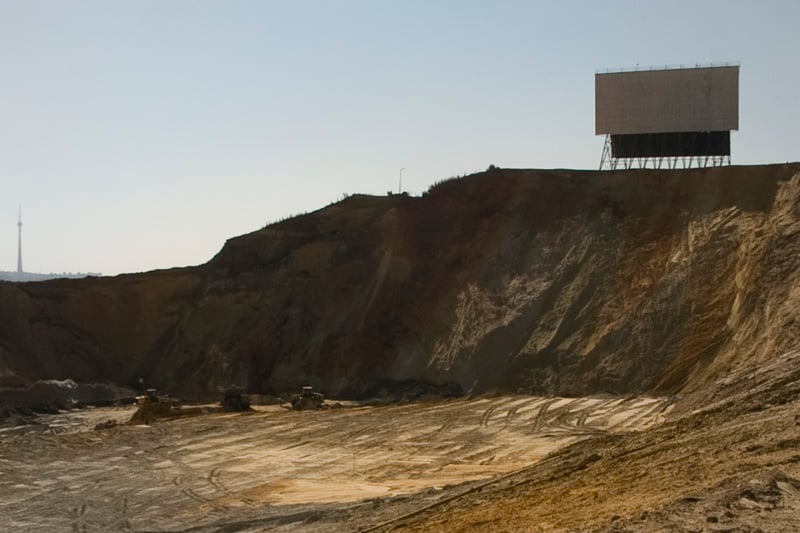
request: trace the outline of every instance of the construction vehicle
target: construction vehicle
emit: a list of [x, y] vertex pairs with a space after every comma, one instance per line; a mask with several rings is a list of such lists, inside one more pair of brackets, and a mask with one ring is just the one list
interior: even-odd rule
[[324, 396], [320, 393], [314, 392], [312, 386], [303, 386], [299, 395], [295, 395], [291, 400], [292, 410], [309, 410], [322, 408], [324, 401]]
[[170, 417], [180, 412], [180, 402], [172, 398], [168, 395], [158, 395], [157, 389], [146, 389], [144, 394], [136, 397], [136, 404], [138, 408], [131, 418], [129, 423], [140, 424], [149, 424], [160, 418]]
[[141, 406], [147, 404], [160, 402], [160, 398], [157, 393], [157, 389], [150, 388], [145, 390], [143, 395], [136, 396], [136, 405]]

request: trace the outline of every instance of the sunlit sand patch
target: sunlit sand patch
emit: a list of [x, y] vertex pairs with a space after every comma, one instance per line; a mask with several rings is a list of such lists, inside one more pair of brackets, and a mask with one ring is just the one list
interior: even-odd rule
[[346, 504], [363, 500], [410, 494], [432, 488], [486, 479], [528, 466], [560, 448], [597, 433], [648, 427], [662, 418], [670, 401], [657, 398], [555, 398], [503, 396], [379, 407], [347, 408], [316, 412], [294, 412], [278, 408], [246, 414], [206, 414], [143, 426], [120, 426], [109, 432], [91, 432], [90, 423], [109, 417], [110, 411], [95, 410], [89, 415], [77, 413], [74, 421], [68, 412], [53, 420], [61, 427], [83, 427], [60, 435], [15, 433], [14, 453], [6, 453], [0, 490], [11, 493], [0, 500], [0, 515], [10, 516], [1, 525], [29, 523], [32, 516], [42, 516], [40, 527], [69, 527], [69, 522], [53, 510], [90, 502], [93, 522], [99, 529], [112, 529], [124, 519], [135, 529], [156, 525], [163, 529], [183, 528], [235, 515], [237, 509], [260, 513], [264, 506]]

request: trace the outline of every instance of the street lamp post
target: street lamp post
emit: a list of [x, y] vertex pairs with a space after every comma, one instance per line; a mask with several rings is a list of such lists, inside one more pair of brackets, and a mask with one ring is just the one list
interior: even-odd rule
[[405, 168], [401, 168], [399, 173], [399, 177], [398, 194], [401, 194], [402, 192], [402, 175]]

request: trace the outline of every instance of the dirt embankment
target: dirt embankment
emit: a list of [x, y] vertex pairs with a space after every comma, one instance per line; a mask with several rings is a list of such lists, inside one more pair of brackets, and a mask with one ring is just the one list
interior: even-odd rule
[[200, 267], [106, 278], [19, 284], [0, 283], [0, 387], [43, 379], [72, 379], [85, 382], [112, 382], [138, 388], [138, 381], [190, 398], [213, 394], [218, 386], [240, 384], [252, 392], [279, 393], [308, 383], [328, 395], [360, 396], [388, 381], [451, 383], [463, 390], [560, 394], [701, 391], [705, 399], [727, 393], [719, 378], [734, 370], [757, 365], [797, 345], [800, 335], [794, 311], [800, 299], [800, 280], [796, 261], [800, 247], [800, 164], [709, 169], [607, 172], [496, 170], [442, 183], [420, 198], [355, 196], [325, 208], [230, 240], [214, 259]]
[[391, 517], [368, 531], [587, 531], [620, 532], [681, 531], [714, 531], [779, 532], [796, 530], [800, 499], [800, 349], [780, 355], [765, 363], [757, 379], [745, 371], [733, 371], [726, 381], [739, 386], [724, 399], [690, 413], [672, 413], [665, 423], [640, 431], [604, 435], [584, 440], [510, 475], [495, 478], [478, 490], [459, 490], [456, 494], [425, 505], [421, 502], [409, 512], [385, 514]]

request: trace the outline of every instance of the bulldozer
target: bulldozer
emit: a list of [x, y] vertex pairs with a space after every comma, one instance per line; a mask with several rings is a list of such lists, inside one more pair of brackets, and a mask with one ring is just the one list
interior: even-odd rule
[[156, 389], [146, 389], [144, 394], [136, 397], [136, 404], [138, 408], [131, 418], [130, 423], [138, 424], [142, 423], [149, 424], [160, 418], [166, 418], [174, 416], [180, 412], [180, 402], [172, 398], [168, 395], [159, 395]]
[[312, 386], [303, 386], [301, 390], [300, 394], [293, 396], [291, 400], [292, 410], [313, 410], [322, 408], [324, 401], [324, 396], [320, 393], [314, 392]]
[[177, 400], [172, 399], [168, 394], [159, 395], [157, 389], [149, 388], [144, 391], [144, 394], [136, 396], [136, 405], [140, 407], [144, 405], [161, 403], [173, 406], [177, 406], [178, 404]]

